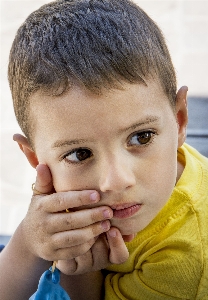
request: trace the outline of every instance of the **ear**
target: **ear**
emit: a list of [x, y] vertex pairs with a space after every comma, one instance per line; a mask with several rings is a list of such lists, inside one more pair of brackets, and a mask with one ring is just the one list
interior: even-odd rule
[[36, 168], [39, 163], [39, 162], [35, 153], [32, 149], [27, 139], [27, 138], [20, 134], [16, 134], [13, 136], [13, 140], [17, 142], [20, 148], [27, 158], [29, 162], [33, 168]]
[[185, 141], [186, 137], [186, 129], [188, 121], [188, 116], [187, 101], [187, 97], [188, 87], [184, 86], [182, 87], [181, 87], [177, 93], [176, 98], [176, 115], [178, 126], [178, 148], [182, 146]]

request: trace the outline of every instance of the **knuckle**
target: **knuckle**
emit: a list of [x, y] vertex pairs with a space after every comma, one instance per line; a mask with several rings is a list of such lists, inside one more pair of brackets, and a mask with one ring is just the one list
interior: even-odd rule
[[62, 243], [61, 244], [61, 240], [58, 234], [55, 234], [51, 236], [50, 242], [53, 248], [55, 249], [59, 249], [60, 248]]
[[58, 200], [57, 198], [57, 203], [60, 208], [60, 210], [61, 210], [66, 207], [67, 209], [66, 201], [66, 197], [64, 193], [59, 193]]
[[85, 205], [90, 203], [91, 202], [90, 199], [90, 195], [88, 190], [84, 190], [75, 192], [77, 194], [75, 194], [77, 198], [77, 201], [79, 205]]
[[91, 222], [93, 223], [99, 221], [99, 219], [100, 215], [97, 210], [91, 210]]
[[104, 230], [101, 224], [103, 223], [95, 223], [97, 224], [93, 224], [91, 227], [92, 237], [99, 236], [97, 235], [101, 234]]
[[48, 244], [42, 244], [42, 242], [40, 248], [39, 252], [39, 256], [43, 259], [48, 261], [52, 261], [54, 257], [54, 251], [53, 251], [51, 246], [49, 245], [51, 244], [46, 243]]
[[33, 206], [36, 206], [33, 208], [37, 211], [42, 211], [44, 209], [44, 205], [43, 201], [38, 201], [37, 198], [34, 202], [33, 200]]
[[39, 218], [38, 218], [36, 222], [37, 222], [34, 229], [37, 232], [39, 232], [41, 238], [42, 237], [44, 239], [44, 243], [46, 238], [47, 240], [50, 231], [51, 225], [50, 218], [49, 218], [46, 216], [45, 215], [43, 219], [43, 217]]
[[66, 194], [63, 192], [58, 192], [60, 193], [55, 193], [48, 196], [45, 196], [45, 198], [47, 201], [47, 206], [49, 209], [49, 205], [53, 210], [61, 211], [67, 208], [67, 201]]
[[71, 234], [67, 234], [63, 239], [63, 244], [67, 246], [65, 247], [72, 247], [78, 244], [77, 237], [75, 235]]
[[76, 229], [76, 225], [70, 214], [69, 214], [65, 220], [65, 224], [68, 229], [72, 229], [70, 230]]
[[80, 255], [83, 255], [87, 253], [91, 247], [92, 246], [91, 243], [87, 242], [83, 244], [82, 244], [80, 248]]
[[43, 234], [41, 240], [40, 238], [40, 242], [43, 247], [43, 248], [48, 249], [49, 252], [53, 247], [54, 249], [51, 237], [47, 234], [45, 234], [47, 233]]
[[80, 205], [84, 204], [85, 202], [82, 196], [79, 194], [78, 199], [77, 199]]
[[69, 234], [66, 238], [65, 236], [64, 244], [66, 244], [68, 246], [75, 245], [76, 243], [76, 238], [72, 235], [69, 236]]
[[83, 193], [83, 191], [78, 191], [80, 192], [76, 192], [76, 195], [75, 193], [77, 200], [77, 206], [80, 206], [85, 205], [89, 203], [88, 198], [90, 197], [86, 197], [86, 193]]
[[48, 224], [48, 220], [45, 218], [42, 219], [37, 221], [37, 226], [40, 230], [41, 229], [42, 232], [47, 232]]

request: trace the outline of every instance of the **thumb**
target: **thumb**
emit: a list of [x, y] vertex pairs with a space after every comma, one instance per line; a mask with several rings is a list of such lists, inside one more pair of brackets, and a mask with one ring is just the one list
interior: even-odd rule
[[39, 164], [36, 168], [37, 173], [35, 185], [34, 183], [33, 188], [33, 195], [50, 194], [54, 192], [55, 192], [53, 185], [52, 175], [48, 166], [43, 164]]
[[114, 264], [119, 264], [123, 263], [128, 259], [129, 255], [129, 253], [124, 241], [120, 232], [117, 228], [113, 227], [111, 227], [109, 231], [107, 233], [107, 237], [110, 250], [109, 253], [109, 261]]

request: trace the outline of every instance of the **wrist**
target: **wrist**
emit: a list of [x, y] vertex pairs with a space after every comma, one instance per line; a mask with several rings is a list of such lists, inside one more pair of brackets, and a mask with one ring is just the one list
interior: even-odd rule
[[11, 253], [10, 257], [14, 259], [15, 264], [20, 265], [18, 264], [23, 264], [34, 271], [36, 270], [38, 271], [39, 269], [40, 274], [51, 266], [52, 262], [48, 261], [45, 260], [35, 254], [31, 251], [29, 247], [26, 239], [24, 235], [24, 226], [23, 221], [22, 221], [11, 238], [7, 246], [7, 251], [11, 252]]
[[0, 298], [1, 300], [14, 299], [18, 300], [27, 299], [34, 293], [37, 288], [40, 277], [44, 271], [45, 271], [50, 267], [51, 263], [40, 258], [36, 256], [31, 252], [28, 249], [24, 242], [24, 240], [21, 235], [21, 224], [17, 229], [13, 235], [11, 239], [0, 255], [0, 269], [1, 279]]

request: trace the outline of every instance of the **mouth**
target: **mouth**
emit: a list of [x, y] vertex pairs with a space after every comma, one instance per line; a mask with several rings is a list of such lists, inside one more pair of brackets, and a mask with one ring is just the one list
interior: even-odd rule
[[111, 206], [111, 207], [113, 211], [113, 217], [119, 219], [123, 219], [128, 218], [132, 216], [139, 211], [142, 205], [143, 204], [119, 204], [121, 205], [117, 205]]

